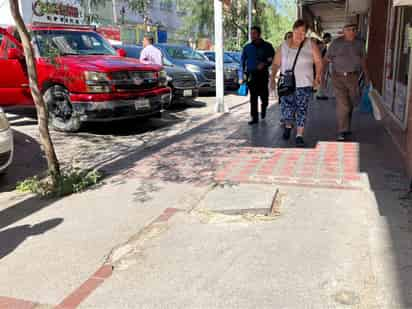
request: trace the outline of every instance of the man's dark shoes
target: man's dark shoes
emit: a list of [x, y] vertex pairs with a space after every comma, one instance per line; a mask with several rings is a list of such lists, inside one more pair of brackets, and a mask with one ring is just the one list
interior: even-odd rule
[[344, 133], [340, 133], [337, 138], [337, 141], [344, 142], [346, 139], [346, 137]]
[[262, 109], [261, 114], [261, 118], [262, 120], [266, 118], [266, 109]]
[[284, 130], [283, 135], [283, 139], [285, 140], [289, 140], [290, 138], [292, 129], [290, 128], [285, 127]]
[[328, 100], [328, 97], [326, 96], [316, 96], [316, 99], [319, 100]]
[[350, 137], [351, 135], [352, 137], [352, 132], [350, 131], [346, 131], [342, 133], [345, 137], [346, 138]]
[[255, 119], [248, 122], [249, 125], [253, 125], [258, 124], [259, 121]]
[[297, 136], [296, 139], [296, 146], [299, 147], [305, 147], [305, 143], [303, 137], [301, 136]]

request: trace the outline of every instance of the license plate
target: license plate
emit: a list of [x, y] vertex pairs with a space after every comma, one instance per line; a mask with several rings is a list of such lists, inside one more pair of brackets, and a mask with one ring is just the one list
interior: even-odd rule
[[145, 109], [149, 109], [151, 107], [150, 104], [150, 100], [148, 99], [139, 99], [141, 100], [136, 100], [135, 103], [135, 108], [136, 110]]
[[183, 96], [187, 97], [188, 96], [192, 96], [193, 93], [191, 89], [187, 90], [184, 90], [183, 92]]

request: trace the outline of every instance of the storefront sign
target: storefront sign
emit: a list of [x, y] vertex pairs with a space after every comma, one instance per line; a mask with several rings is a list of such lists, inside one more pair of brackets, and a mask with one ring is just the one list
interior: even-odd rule
[[38, 22], [45, 22], [62, 23], [77, 24], [81, 23], [80, 19], [82, 18], [81, 9], [79, 4], [74, 1], [70, 1], [70, 2], [62, 0], [58, 1], [42, 0], [32, 0], [32, 9], [33, 21]]
[[79, 18], [80, 16], [79, 8], [61, 3], [54, 3], [43, 0], [38, 0], [33, 3], [33, 13], [34, 15], [39, 17], [43, 16], [47, 14], [58, 15], [68, 17]]

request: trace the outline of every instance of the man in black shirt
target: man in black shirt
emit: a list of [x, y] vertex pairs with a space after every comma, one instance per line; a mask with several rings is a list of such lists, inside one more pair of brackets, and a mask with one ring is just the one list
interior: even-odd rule
[[258, 109], [258, 99], [260, 96], [262, 104], [261, 113], [261, 119], [265, 118], [269, 100], [269, 67], [271, 66], [275, 52], [273, 46], [268, 42], [264, 41], [261, 37], [261, 28], [254, 26], [251, 33], [252, 38], [252, 42], [246, 45], [243, 50], [241, 60], [241, 66], [239, 72], [239, 83], [247, 82], [250, 92], [251, 114], [252, 120], [249, 122], [250, 126], [259, 122]]

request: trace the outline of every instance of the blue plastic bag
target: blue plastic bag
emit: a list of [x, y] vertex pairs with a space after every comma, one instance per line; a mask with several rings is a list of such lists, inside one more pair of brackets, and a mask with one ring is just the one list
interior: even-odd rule
[[362, 113], [369, 114], [373, 114], [373, 110], [371, 102], [369, 98], [369, 93], [371, 89], [371, 87], [369, 86], [367, 86], [363, 88], [361, 100], [360, 112]]
[[238, 90], [238, 95], [241, 96], [247, 96], [248, 94], [248, 88], [246, 83], [242, 83], [244, 84], [241, 84]]

